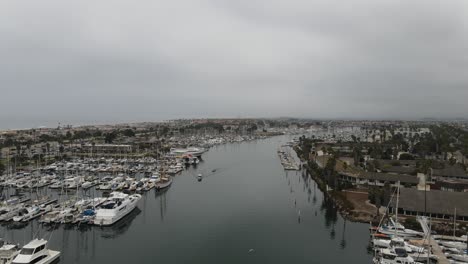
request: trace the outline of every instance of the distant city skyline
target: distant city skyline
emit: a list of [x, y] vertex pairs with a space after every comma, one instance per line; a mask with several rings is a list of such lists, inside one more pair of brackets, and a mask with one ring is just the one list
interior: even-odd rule
[[79, 1], [71, 3], [55, 0], [34, 2], [8, 1], [0, 2], [0, 129], [26, 128], [43, 126], [54, 127], [59, 123], [77, 125], [156, 121], [181, 118], [272, 117], [280, 116], [322, 119], [381, 119], [468, 118], [468, 74], [468, 1], [460, 0], [447, 2], [433, 1], [381, 1], [363, 0], [347, 2], [287, 0], [196, 1], [141, 1], [137, 4], [126, 1]]

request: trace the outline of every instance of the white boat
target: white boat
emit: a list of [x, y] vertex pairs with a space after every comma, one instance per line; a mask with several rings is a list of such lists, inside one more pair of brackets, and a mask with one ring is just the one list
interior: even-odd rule
[[57, 180], [57, 181], [53, 183], [53, 184], [48, 187], [51, 189], [58, 189], [62, 188], [63, 182], [59, 180]]
[[381, 248], [389, 248], [396, 247], [403, 248], [409, 253], [411, 253], [416, 252], [421, 253], [425, 251], [424, 248], [415, 246], [405, 242], [402, 238], [398, 237], [394, 237], [390, 240], [386, 239], [373, 239], [372, 242], [374, 246], [374, 247]]
[[453, 241], [439, 241], [439, 244], [443, 245], [444, 247], [453, 248], [460, 250], [466, 250], [467, 248], [467, 244], [465, 242]]
[[14, 217], [13, 216], [13, 221], [18, 222], [23, 221], [21, 222], [25, 222], [35, 218], [39, 216], [43, 213], [40, 208], [39, 206], [30, 206], [32, 207], [27, 207], [19, 211], [18, 215]]
[[468, 255], [464, 254], [466, 255], [458, 254], [454, 254], [456, 255], [449, 255], [451, 258], [457, 261], [462, 261], [460, 262], [468, 263]]
[[81, 187], [84, 189], [87, 189], [93, 186], [95, 184], [92, 182], [87, 181], [83, 183]]
[[396, 248], [392, 249], [381, 249], [373, 260], [374, 264], [416, 264], [416, 263], [413, 258], [408, 255], [406, 251], [402, 248]]
[[47, 240], [41, 239], [34, 239], [23, 247], [18, 255], [14, 259], [12, 263], [13, 264], [49, 264], [56, 260], [60, 257], [60, 251], [49, 250], [47, 247]]
[[79, 177], [72, 177], [74, 178], [69, 178], [64, 180], [63, 187], [66, 189], [74, 189], [78, 188], [81, 184], [81, 178]]
[[390, 217], [391, 223], [381, 226], [378, 230], [378, 232], [384, 234], [392, 236], [392, 235], [408, 239], [411, 238], [422, 237], [425, 235], [421, 232], [415, 231], [416, 230], [407, 229], [402, 225], [401, 224], [396, 222], [391, 218]]
[[15, 245], [6, 243], [1, 247], [0, 248], [0, 264], [11, 264], [14, 258], [19, 254], [19, 250], [17, 245]]
[[51, 211], [41, 216], [40, 220], [38, 221], [41, 223], [48, 224], [56, 222], [59, 217], [59, 216], [61, 212], [58, 210], [53, 210], [55, 211]]
[[118, 221], [133, 210], [136, 206], [138, 201], [141, 199], [141, 195], [135, 194], [130, 195], [120, 192], [112, 192], [108, 198], [107, 201], [100, 205], [96, 210], [96, 215], [94, 220], [94, 224], [104, 226], [111, 225]]
[[20, 211], [25, 207], [23, 206], [25, 205], [17, 203], [19, 204], [15, 204], [3, 207], [0, 211], [0, 221], [8, 221], [12, 219], [14, 217], [18, 215]]
[[200, 157], [202, 154], [206, 152], [206, 149], [204, 148], [193, 147], [189, 147], [186, 152], [187, 153], [192, 155], [196, 157]]
[[151, 174], [153, 175], [149, 177], [149, 182], [153, 184], [155, 184], [159, 182], [161, 180], [159, 174], [157, 173], [153, 173], [155, 174]]

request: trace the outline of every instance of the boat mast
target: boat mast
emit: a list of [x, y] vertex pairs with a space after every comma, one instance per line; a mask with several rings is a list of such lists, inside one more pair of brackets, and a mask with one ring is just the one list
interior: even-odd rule
[[456, 207], [454, 210], [454, 223], [453, 223], [454, 225], [453, 234], [454, 239], [456, 235]]
[[397, 190], [397, 197], [396, 204], [395, 221], [395, 226], [394, 228], [395, 232], [395, 236], [397, 236], [398, 217], [399, 198], [400, 188], [400, 181], [398, 181]]

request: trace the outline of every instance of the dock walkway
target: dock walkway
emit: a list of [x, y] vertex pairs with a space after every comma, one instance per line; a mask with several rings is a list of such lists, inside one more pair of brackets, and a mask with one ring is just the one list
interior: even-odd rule
[[[432, 253], [437, 256], [438, 260], [438, 264], [448, 264], [450, 263], [436, 241], [433, 238], [433, 236], [429, 236], [429, 243], [432, 249]], [[426, 237], [431, 234], [430, 233], [430, 229], [427, 222], [427, 218], [425, 217], [418, 217], [417, 219], [421, 226], [423, 230]]]

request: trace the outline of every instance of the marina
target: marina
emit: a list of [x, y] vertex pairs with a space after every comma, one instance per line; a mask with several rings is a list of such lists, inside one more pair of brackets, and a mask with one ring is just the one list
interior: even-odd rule
[[[135, 209], [111, 226], [84, 224], [86, 215], [82, 215], [82, 223], [43, 224], [37, 219], [24, 223], [4, 222], [1, 230], [3, 239], [24, 245], [35, 236], [48, 238], [50, 248], [61, 252], [60, 263], [152, 263], [154, 256], [165, 263], [212, 263], [221, 261], [229, 263], [256, 263], [260, 262], [279, 263], [290, 261], [297, 263], [342, 263], [351, 258], [360, 263], [370, 263], [372, 258], [367, 248], [368, 238], [365, 234], [368, 225], [347, 222], [339, 215], [332, 202], [324, 196], [307, 175], [299, 171], [284, 171], [275, 153], [279, 145], [288, 141], [289, 137], [285, 136], [247, 142], [218, 145], [202, 155], [202, 159], [197, 166], [190, 166], [172, 177], [170, 188], [152, 189], [142, 193]], [[71, 215], [67, 212], [49, 213], [48, 218], [52, 219], [57, 215]], [[61, 193], [61, 189], [43, 188], [49, 192]], [[184, 254], [178, 254], [175, 245], [184, 248]], [[105, 193], [92, 187], [89, 191], [101, 194]], [[203, 174], [203, 181], [197, 181], [197, 174]], [[70, 191], [71, 196], [76, 196], [76, 191]], [[241, 188], [244, 195], [237, 194]], [[153, 175], [149, 175], [146, 179], [150, 180]]]

